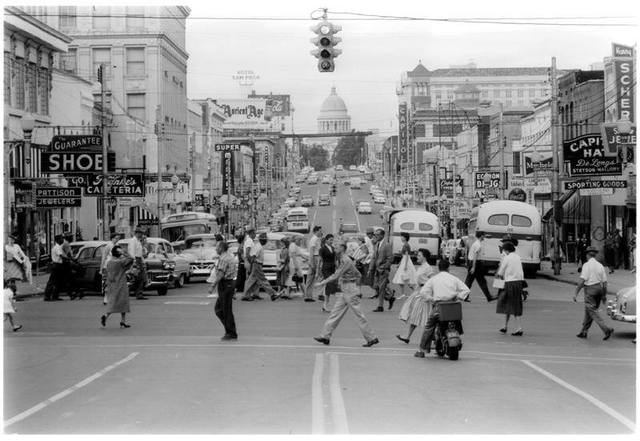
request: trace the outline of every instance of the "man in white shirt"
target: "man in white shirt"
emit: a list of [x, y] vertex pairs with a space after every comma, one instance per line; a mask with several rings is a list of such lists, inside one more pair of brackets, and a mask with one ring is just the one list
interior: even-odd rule
[[[486, 271], [481, 261], [479, 261], [479, 255], [481, 250], [482, 242], [485, 236], [483, 232], [477, 231], [476, 234], [476, 241], [471, 246], [469, 250], [467, 262], [468, 273], [465, 280], [466, 285], [470, 289], [475, 279], [478, 283], [488, 302], [490, 302], [497, 299], [497, 296], [492, 296], [487, 285], [485, 277]], [[466, 301], [471, 301], [468, 297]]]
[[373, 243], [374, 231], [373, 227], [367, 227], [366, 232], [365, 238], [364, 238], [366, 246], [368, 250], [368, 254], [363, 263], [368, 266], [369, 265], [374, 253], [374, 245]]
[[573, 301], [576, 302], [579, 292], [584, 288], [585, 313], [582, 328], [577, 338], [587, 338], [587, 332], [594, 320], [605, 334], [603, 340], [608, 340], [614, 330], [606, 326], [603, 319], [598, 312], [600, 302], [605, 303], [607, 290], [607, 274], [604, 266], [595, 259], [598, 252], [597, 248], [591, 246], [586, 249], [586, 252], [588, 261], [583, 265], [579, 284], [576, 289]]
[[[450, 262], [446, 259], [441, 259], [438, 263], [439, 273], [429, 279], [421, 289], [420, 293], [426, 297], [427, 302], [433, 303], [431, 311], [421, 339], [420, 350], [414, 354], [415, 357], [424, 358], [426, 352], [430, 352], [431, 341], [433, 340], [435, 329], [439, 322], [440, 314], [439, 302], [444, 301], [464, 300], [470, 293], [468, 286], [459, 279], [448, 272]], [[462, 334], [460, 325], [459, 330]]]
[[252, 248], [254, 248], [255, 244], [254, 240], [256, 236], [254, 227], [250, 227], [247, 229], [247, 233], [243, 243], [243, 255], [244, 263], [246, 274], [249, 274], [251, 271], [251, 265], [253, 257], [256, 253], [251, 253]]
[[[309, 271], [307, 279], [306, 289], [304, 293], [304, 302], [315, 302], [313, 295], [315, 281], [319, 271], [320, 263], [319, 252], [321, 244], [322, 232], [322, 227], [318, 225], [313, 227], [313, 234], [309, 241], [308, 247], [309, 251]], [[323, 295], [320, 300], [324, 299]]]
[[62, 235], [56, 235], [54, 238], [55, 244], [51, 252], [51, 259], [52, 263], [50, 276], [45, 289], [44, 297], [44, 301], [62, 301], [59, 297], [60, 291], [64, 282], [65, 270], [64, 266], [65, 262], [68, 258], [62, 246], [64, 241]]
[[250, 255], [252, 259], [251, 271], [245, 284], [245, 289], [244, 296], [240, 299], [244, 301], [260, 300], [262, 299], [259, 295], [259, 289], [261, 288], [270, 295], [271, 301], [275, 300], [278, 296], [267, 280], [263, 270], [264, 256], [264, 247], [268, 240], [266, 232], [259, 235], [259, 241], [253, 245], [250, 250]]
[[137, 227], [134, 231], [134, 236], [131, 242], [129, 252], [130, 256], [134, 258], [134, 266], [137, 270], [136, 280], [134, 282], [134, 291], [137, 300], [146, 300], [147, 298], [143, 293], [147, 281], [146, 266], [144, 262], [144, 248], [142, 242], [146, 232], [142, 227]]

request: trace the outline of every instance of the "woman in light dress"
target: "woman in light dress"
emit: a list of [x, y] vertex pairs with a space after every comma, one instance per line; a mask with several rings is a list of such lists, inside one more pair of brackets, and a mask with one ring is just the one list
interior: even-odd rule
[[[299, 289], [304, 294], [304, 285], [300, 282], [303, 280], [302, 263], [302, 254], [303, 252], [300, 246], [303, 239], [302, 237], [297, 237], [293, 239], [289, 245], [289, 273], [285, 285], [290, 289]], [[296, 281], [292, 280], [296, 276]]]
[[291, 299], [290, 292], [290, 287], [287, 283], [290, 277], [289, 275], [290, 271], [290, 258], [289, 251], [290, 243], [289, 239], [285, 237], [280, 240], [282, 247], [278, 254], [279, 263], [278, 270], [278, 294], [280, 298], [287, 299]]
[[4, 279], [27, 281], [33, 286], [33, 280], [30, 260], [16, 242], [17, 238], [13, 235], [8, 235], [7, 243], [5, 246], [4, 273]]
[[13, 332], [16, 332], [22, 328], [22, 325], [15, 325], [13, 315], [16, 312], [14, 303], [15, 301], [15, 292], [16, 290], [15, 279], [4, 279], [4, 307], [3, 311], [5, 320], [8, 320], [12, 328]]
[[496, 273], [496, 278], [502, 278], [505, 282], [504, 289], [499, 291], [496, 307], [497, 314], [505, 314], [505, 326], [498, 331], [506, 335], [509, 319], [512, 314], [516, 323], [516, 331], [510, 334], [514, 336], [522, 336], [523, 332], [521, 319], [523, 312], [524, 275], [521, 260], [519, 256], [515, 251], [515, 245], [511, 242], [505, 242], [503, 246], [503, 250], [506, 254], [501, 263]]
[[418, 249], [417, 261], [419, 265], [416, 271], [417, 279], [417, 286], [415, 286], [414, 292], [407, 298], [400, 311], [399, 318], [409, 325], [408, 333], [406, 338], [396, 334], [397, 339], [408, 344], [412, 334], [417, 327], [424, 328], [428, 318], [430, 310], [429, 303], [426, 302], [426, 298], [420, 292], [421, 288], [426, 282], [435, 272], [428, 262], [431, 253], [426, 249]]
[[401, 294], [399, 299], [406, 297], [407, 288], [409, 288], [417, 283], [417, 277], [416, 270], [411, 260], [410, 254], [411, 250], [409, 243], [410, 235], [405, 232], [400, 232], [402, 247], [401, 251], [402, 257], [391, 283], [398, 285], [401, 289]]

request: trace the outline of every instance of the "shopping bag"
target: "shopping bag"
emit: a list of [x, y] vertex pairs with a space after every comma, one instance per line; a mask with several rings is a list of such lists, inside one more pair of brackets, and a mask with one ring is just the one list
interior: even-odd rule
[[505, 283], [504, 279], [499, 278], [495, 277], [493, 281], [493, 288], [502, 289], [504, 289], [505, 285]]

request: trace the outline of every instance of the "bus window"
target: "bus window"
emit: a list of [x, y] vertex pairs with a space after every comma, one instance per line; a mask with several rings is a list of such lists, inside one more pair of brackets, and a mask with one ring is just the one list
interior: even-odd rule
[[489, 225], [503, 226], [507, 226], [509, 221], [509, 216], [506, 214], [497, 214], [489, 217], [487, 221]]
[[186, 225], [163, 228], [162, 233], [162, 238], [163, 238], [170, 242], [185, 240], [189, 235], [210, 233], [210, 229], [208, 225], [204, 224], [193, 224], [191, 225]]
[[529, 227], [532, 225], [532, 221], [528, 217], [514, 214], [511, 218], [511, 225], [515, 227]]
[[429, 224], [425, 223], [419, 223], [419, 231], [429, 231], [433, 230], [433, 226]]
[[414, 230], [414, 223], [412, 222], [405, 222], [401, 224], [400, 223], [399, 229], [402, 230]]

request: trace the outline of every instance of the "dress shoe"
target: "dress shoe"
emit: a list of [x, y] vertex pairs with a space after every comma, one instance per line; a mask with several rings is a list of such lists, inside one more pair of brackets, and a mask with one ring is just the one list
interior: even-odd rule
[[378, 298], [378, 295], [377, 294], [369, 297], [367, 298], [372, 299]]
[[18, 325], [14, 327], [13, 328], [13, 332], [16, 332], [20, 330], [20, 328], [21, 330], [23, 326], [22, 325]]
[[323, 307], [321, 308], [322, 312], [329, 313], [330, 311], [330, 310]]
[[318, 298], [318, 300], [323, 301], [324, 301], [325, 297], [324, 295], [319, 295]]
[[106, 326], [106, 319], [107, 319], [106, 315], [102, 315], [100, 320], [103, 327]]
[[514, 336], [522, 336], [523, 334], [523, 330], [521, 329], [517, 331], [512, 333], [511, 335]]
[[371, 312], [384, 312], [384, 311], [383, 307], [378, 307]]
[[422, 351], [416, 351], [418, 352], [414, 353], [414, 357], [419, 358], [425, 358], [425, 353]]
[[585, 339], [587, 338], [587, 334], [582, 332], [578, 334], [575, 336], [579, 338]]
[[278, 294], [272, 294], [270, 297], [271, 301], [275, 301], [279, 296]]
[[470, 297], [468, 297], [464, 299], [464, 302], [471, 302], [471, 301]]
[[489, 298], [488, 297], [487, 302], [489, 302], [489, 303], [498, 299], [498, 296], [494, 296]]
[[610, 329], [606, 332], [604, 338], [603, 336], [603, 340], [608, 340], [614, 331], [614, 329], [612, 328], [608, 328]]
[[64, 301], [64, 299], [60, 298], [56, 298], [52, 299], [52, 301]]
[[220, 339], [223, 341], [237, 340], [237, 335], [235, 336], [226, 334]]
[[401, 336], [400, 335], [396, 335], [396, 338], [401, 341], [407, 344], [409, 344], [410, 340], [408, 338], [404, 338]]
[[394, 303], [396, 299], [395, 297], [391, 297], [388, 299], [389, 305], [388, 310], [391, 310]]
[[314, 337], [314, 341], [315, 339], [316, 341], [324, 344], [324, 345], [328, 345], [330, 344], [330, 340], [326, 338], [320, 337]]
[[365, 347], [370, 347], [374, 345], [379, 343], [379, 339], [378, 338], [374, 338], [374, 339], [369, 341], [361, 346]]
[[124, 322], [120, 322], [120, 327], [123, 328], [129, 328], [132, 327], [128, 324]]
[[242, 297], [241, 300], [244, 301], [253, 301], [253, 298], [249, 297]]
[[505, 328], [501, 328], [499, 331], [500, 333], [505, 334], [506, 334], [507, 330], [506, 326]]
[[305, 298], [304, 301], [307, 302], [315, 302], [315, 299], [311, 298]]

